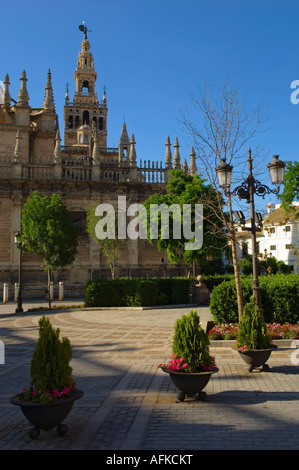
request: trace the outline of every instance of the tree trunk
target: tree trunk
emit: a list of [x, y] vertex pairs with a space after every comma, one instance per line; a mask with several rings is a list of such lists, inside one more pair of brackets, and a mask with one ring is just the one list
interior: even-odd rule
[[233, 219], [231, 197], [228, 197], [229, 206], [230, 224], [231, 243], [234, 271], [236, 286], [237, 299], [238, 309], [238, 318], [240, 322], [243, 312], [243, 299], [241, 287], [240, 276], [240, 272], [236, 246], [235, 227], [234, 229]]
[[48, 301], [49, 309], [51, 309], [51, 300], [50, 291], [51, 275], [51, 271], [52, 270], [48, 269]]

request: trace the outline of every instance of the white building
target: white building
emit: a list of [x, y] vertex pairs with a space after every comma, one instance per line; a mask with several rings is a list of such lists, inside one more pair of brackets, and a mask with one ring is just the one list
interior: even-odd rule
[[[295, 272], [299, 272], [299, 217], [294, 215], [286, 216], [280, 204], [275, 205], [270, 203], [266, 206], [268, 212], [262, 221], [261, 231], [257, 233], [257, 249], [259, 254], [264, 254], [266, 249], [267, 254], [275, 257], [278, 261], [282, 261], [291, 266]], [[247, 220], [244, 226], [238, 225], [237, 240], [237, 247], [239, 260], [247, 254], [252, 254], [252, 245], [251, 232], [245, 228], [250, 226]], [[294, 202], [293, 205], [297, 206], [299, 212], [299, 202]]]

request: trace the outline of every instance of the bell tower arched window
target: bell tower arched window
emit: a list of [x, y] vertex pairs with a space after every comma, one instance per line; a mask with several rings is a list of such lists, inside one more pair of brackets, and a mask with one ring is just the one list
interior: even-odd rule
[[99, 130], [103, 130], [103, 117], [99, 117]]
[[82, 92], [88, 94], [89, 90], [89, 83], [86, 79], [84, 82], [83, 80], [82, 88]]
[[83, 113], [83, 124], [89, 125], [89, 113], [86, 109]]

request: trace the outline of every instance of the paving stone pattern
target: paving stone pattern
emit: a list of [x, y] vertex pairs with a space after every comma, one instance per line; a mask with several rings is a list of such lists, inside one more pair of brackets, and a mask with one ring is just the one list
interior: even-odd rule
[[[219, 372], [213, 375], [206, 388], [207, 398], [203, 403], [188, 396], [183, 403], [178, 401], [175, 388], [167, 375], [156, 366], [170, 357], [174, 322], [184, 313], [188, 313], [190, 308], [139, 310], [87, 310], [77, 309], [57, 311], [48, 315], [54, 327], [60, 327], [61, 336], [68, 336], [73, 346], [73, 371], [78, 387], [84, 390], [84, 397], [75, 402], [71, 412], [65, 421], [69, 428], [67, 435], [59, 436], [55, 429], [48, 432], [41, 431], [38, 440], [33, 440], [27, 435], [31, 426], [23, 416], [20, 408], [9, 403], [10, 397], [20, 392], [30, 379], [30, 360], [38, 335], [38, 321], [43, 312], [26, 312], [20, 315], [14, 314], [11, 306], [0, 306], [0, 338], [5, 344], [5, 364], [0, 364], [0, 450], [16, 449], [23, 450], [79, 449], [86, 450], [226, 450], [299, 449], [299, 366], [291, 362], [291, 354], [295, 351], [289, 347], [281, 347], [273, 352], [268, 363], [271, 367], [269, 372], [248, 372], [245, 363], [231, 347], [215, 347], [211, 343], [211, 353], [215, 356]], [[207, 309], [197, 308], [201, 318], [208, 316]]]

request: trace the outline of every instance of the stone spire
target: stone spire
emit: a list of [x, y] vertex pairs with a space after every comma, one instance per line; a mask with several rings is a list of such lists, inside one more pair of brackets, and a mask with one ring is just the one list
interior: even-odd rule
[[193, 146], [192, 145], [190, 156], [191, 157], [189, 171], [190, 169], [190, 175], [192, 176], [197, 173], [197, 168], [195, 160], [195, 154]]
[[135, 141], [134, 134], [132, 134], [130, 144], [130, 150], [129, 157], [130, 163], [132, 166], [136, 166], [136, 153], [135, 146], [136, 142]]
[[66, 107], [68, 105], [70, 100], [69, 95], [69, 90], [68, 86], [69, 86], [67, 82], [66, 87], [65, 102]]
[[102, 102], [102, 105], [105, 107], [107, 107], [107, 103], [106, 92], [106, 88], [104, 87]]
[[21, 83], [21, 84], [18, 96], [18, 105], [21, 106], [28, 106], [29, 96], [27, 90], [26, 81], [27, 83], [26, 73], [24, 69], [23, 71], [20, 79]]
[[186, 159], [184, 159], [183, 170], [186, 175], [188, 175], [188, 167]]
[[52, 86], [51, 77], [51, 73], [49, 68], [47, 76], [47, 81], [45, 91], [45, 95], [43, 107], [44, 110], [47, 111], [55, 112], [55, 108], [54, 103]]
[[56, 163], [60, 163], [61, 159], [62, 152], [61, 151], [61, 141], [59, 129], [57, 129], [55, 140], [54, 158], [54, 159]]
[[165, 147], [166, 146], [165, 160], [166, 164], [166, 168], [172, 168], [172, 158], [171, 151], [170, 146], [171, 148], [170, 139], [168, 135], [166, 141]]
[[9, 77], [7, 73], [4, 80], [4, 104], [5, 108], [9, 108], [10, 107], [11, 97], [9, 91], [9, 84], [10, 86]]
[[17, 130], [16, 138], [16, 142], [15, 146], [14, 153], [15, 158], [14, 163], [18, 163], [20, 162], [21, 150], [21, 140], [22, 138], [20, 129]]
[[95, 132], [94, 137], [92, 153], [92, 156], [93, 162], [98, 162], [99, 160], [99, 154], [100, 154], [99, 150], [98, 137], [97, 132]]
[[122, 133], [119, 142], [119, 144], [126, 145], [130, 144], [130, 140], [127, 132], [127, 128], [125, 123], [124, 121], [122, 128]]
[[180, 160], [179, 145], [177, 137], [176, 136], [174, 147], [175, 148], [174, 153], [174, 169], [180, 169], [181, 167]]

